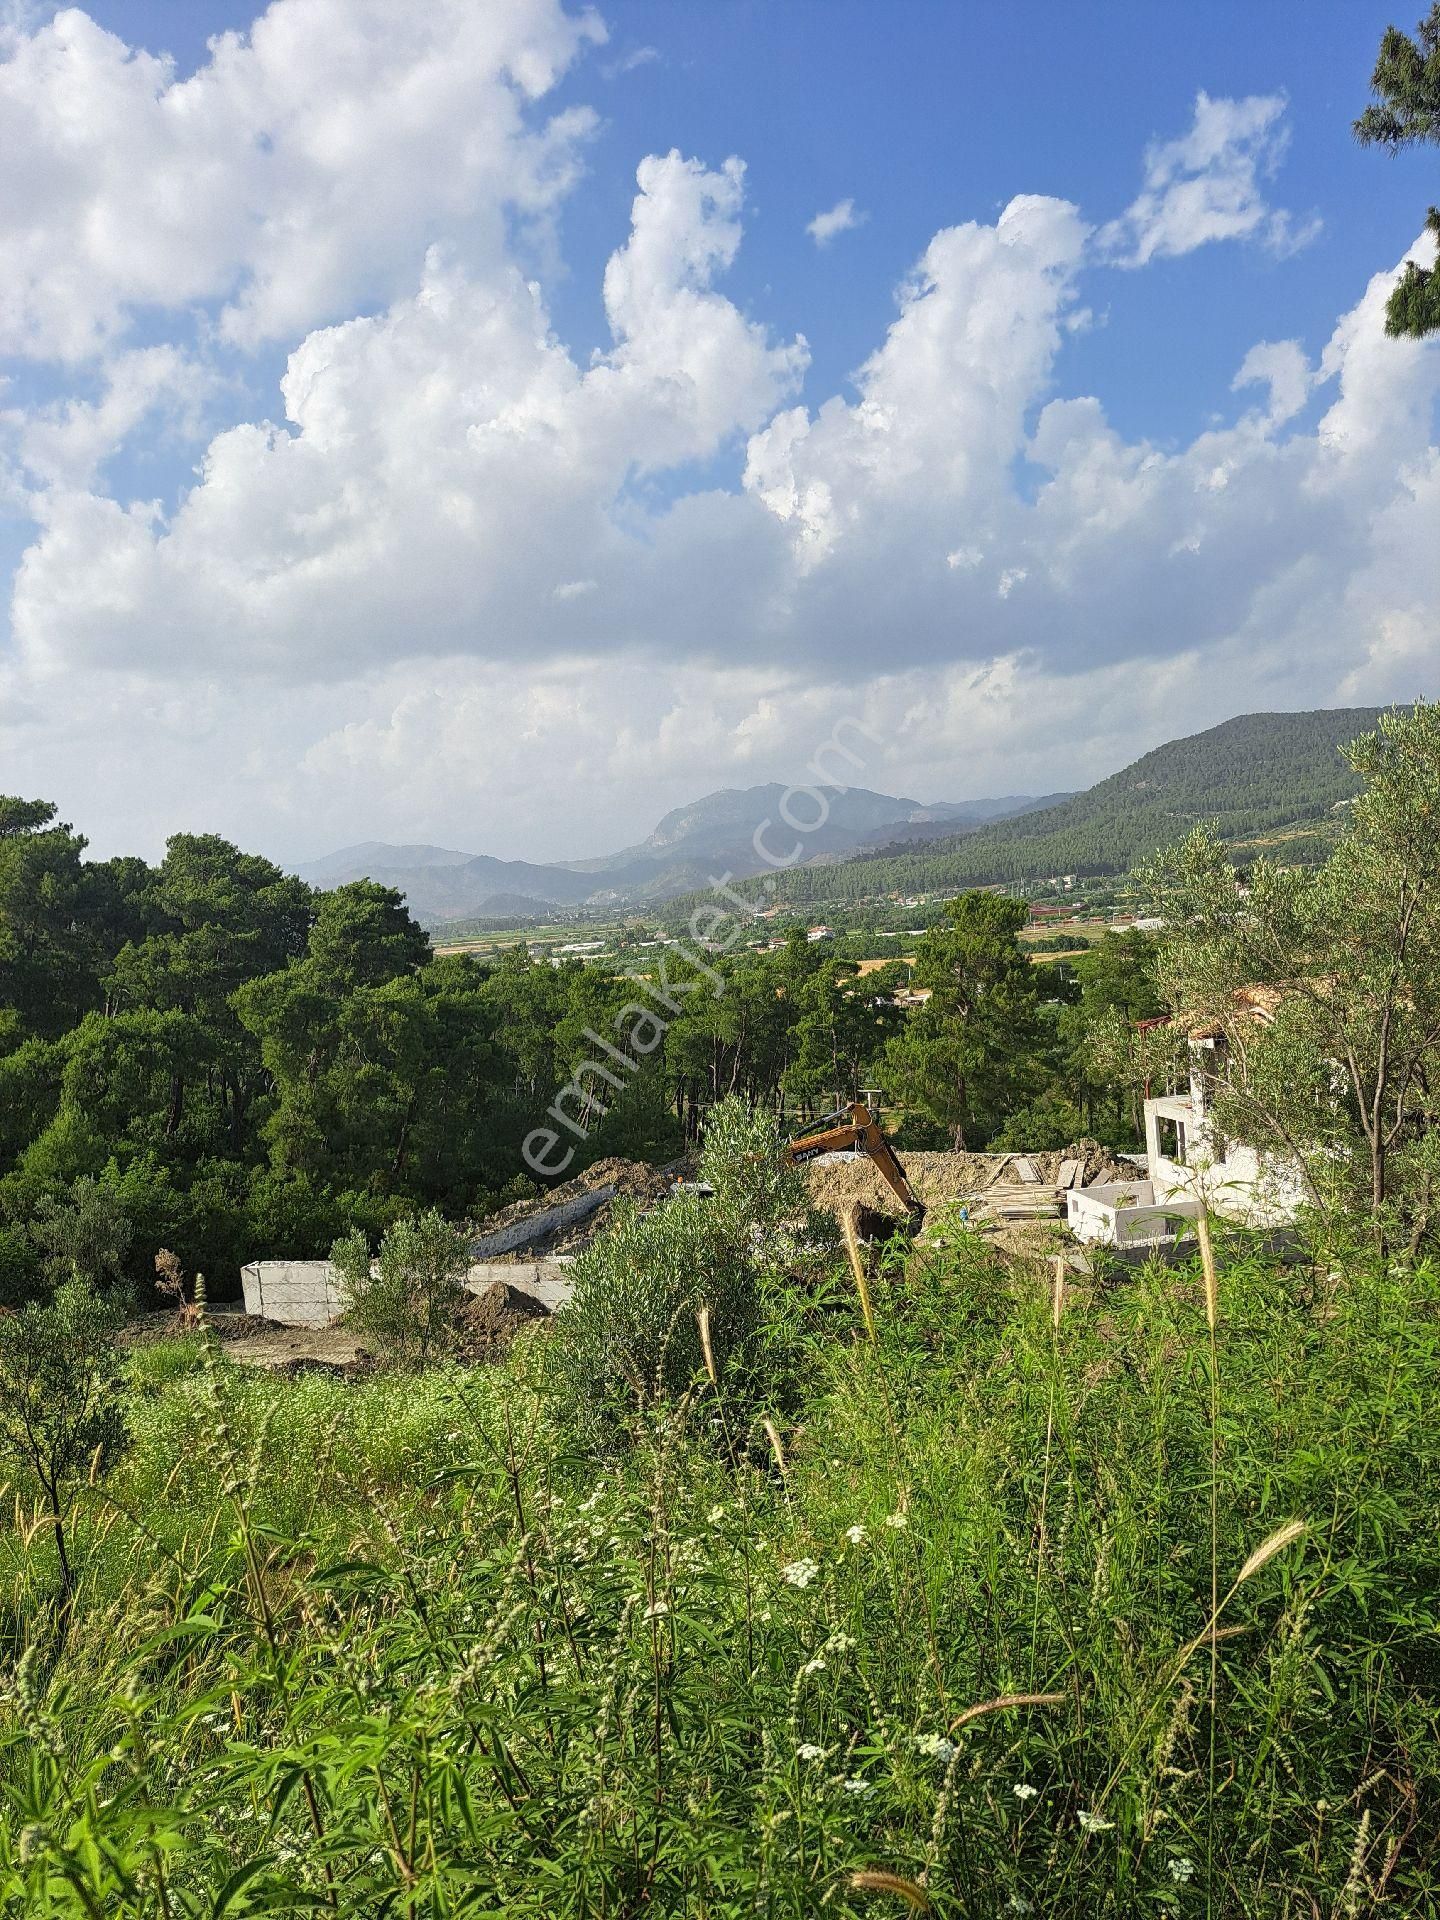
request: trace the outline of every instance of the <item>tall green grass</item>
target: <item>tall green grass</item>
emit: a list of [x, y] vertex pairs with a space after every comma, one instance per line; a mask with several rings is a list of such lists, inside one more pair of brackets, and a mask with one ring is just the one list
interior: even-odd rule
[[257, 1913], [794, 1916], [822, 1913], [1335, 1915], [1440, 1911], [1440, 1435], [1435, 1418], [1440, 1278], [1434, 1269], [1283, 1270], [1232, 1250], [1221, 1260], [1213, 1363], [1199, 1266], [1069, 1292], [1056, 1326], [1047, 1275], [1008, 1272], [974, 1239], [871, 1278], [875, 1340], [827, 1299], [802, 1354], [800, 1398], [774, 1412], [783, 1463], [762, 1443], [750, 1376], [732, 1404], [723, 1363], [630, 1415], [629, 1447], [593, 1456], [557, 1387], [543, 1333], [495, 1369], [366, 1380], [275, 1380], [153, 1356], [136, 1367], [132, 1451], [110, 1484], [86, 1494], [76, 1622], [61, 1665], [49, 1671], [47, 1537], [20, 1525], [3, 1543], [9, 1695], [0, 1749], [0, 1911], [118, 1916]]

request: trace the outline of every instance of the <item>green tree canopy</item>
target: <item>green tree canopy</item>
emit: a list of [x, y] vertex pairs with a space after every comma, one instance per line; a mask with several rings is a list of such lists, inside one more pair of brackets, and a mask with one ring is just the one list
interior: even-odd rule
[[[1360, 141], [1381, 146], [1392, 152], [1420, 143], [1440, 144], [1440, 0], [1435, 0], [1427, 17], [1419, 23], [1414, 39], [1392, 25], [1383, 35], [1371, 85], [1378, 98], [1353, 124]], [[1440, 272], [1411, 260], [1388, 301], [1386, 331], [1393, 336], [1421, 337], [1440, 329]], [[1430, 207], [1426, 221], [1427, 230], [1440, 242], [1440, 208]]]
[[945, 921], [917, 942], [914, 986], [930, 990], [931, 998], [915, 1012], [886, 1049], [884, 1073], [897, 1094], [951, 1133], [956, 1151], [978, 1146], [1037, 1089], [1037, 1058], [1043, 1039], [1040, 998], [1035, 971], [1016, 938], [1028, 918], [1025, 904], [995, 893], [972, 890], [949, 904]]
[[[1142, 870], [1142, 881], [1166, 923], [1160, 951], [1161, 990], [1188, 1029], [1198, 1022], [1222, 1035], [1231, 1065], [1215, 1105], [1221, 1130], [1292, 1159], [1306, 1171], [1313, 1197], [1339, 1220], [1358, 1209], [1385, 1242], [1402, 1233], [1417, 1241], [1434, 1230], [1440, 1203], [1440, 706], [1389, 714], [1348, 752], [1365, 785], [1332, 858], [1318, 871], [1288, 869], [1262, 859], [1246, 883], [1230, 865], [1217, 841], [1202, 830]], [[1246, 988], [1269, 987], [1270, 1018], [1257, 1020]]]

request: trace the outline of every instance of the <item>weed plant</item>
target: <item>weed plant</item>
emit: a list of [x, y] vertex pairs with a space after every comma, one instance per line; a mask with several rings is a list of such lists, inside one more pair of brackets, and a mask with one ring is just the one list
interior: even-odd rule
[[504, 1366], [340, 1381], [254, 1377], [211, 1356], [192, 1372], [150, 1354], [134, 1368], [128, 1455], [77, 1515], [75, 1620], [58, 1661], [50, 1626], [54, 1546], [21, 1486], [2, 1570], [8, 1694], [0, 1751], [0, 1912], [98, 1916], [261, 1914], [603, 1916], [1020, 1915], [1333, 1916], [1440, 1911], [1440, 1431], [1434, 1418], [1440, 1275], [1427, 1265], [1317, 1273], [1220, 1249], [1213, 1370], [1202, 1268], [1147, 1272], [1087, 1293], [1006, 1268], [966, 1236], [872, 1275], [873, 1341], [853, 1293], [786, 1322], [800, 1396], [770, 1413], [732, 1396], [726, 1355], [696, 1335], [691, 1374], [625, 1410], [625, 1448], [597, 1450], [554, 1377], [561, 1325], [521, 1342]]

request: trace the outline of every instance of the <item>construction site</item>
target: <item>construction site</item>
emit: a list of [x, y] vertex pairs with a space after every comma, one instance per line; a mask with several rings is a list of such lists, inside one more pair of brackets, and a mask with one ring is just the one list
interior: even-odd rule
[[[901, 1162], [863, 1108], [847, 1110], [864, 1118], [798, 1141], [781, 1150], [802, 1167], [813, 1203], [843, 1223], [847, 1216], [860, 1221], [868, 1239], [907, 1230], [922, 1248], [962, 1228], [982, 1234], [1001, 1250], [1027, 1255], [1063, 1245], [1068, 1196], [1143, 1178], [1143, 1163], [1088, 1140], [1060, 1150], [1025, 1153], [913, 1151]], [[649, 1210], [694, 1183], [694, 1165], [684, 1160], [660, 1167], [637, 1161], [606, 1159], [540, 1196], [516, 1201], [478, 1224], [470, 1244], [471, 1263], [463, 1282], [473, 1301], [461, 1311], [462, 1343], [468, 1357], [482, 1360], [500, 1353], [519, 1329], [563, 1306], [571, 1291], [570, 1264], [607, 1228], [621, 1203]], [[298, 1371], [313, 1366], [345, 1372], [364, 1369], [370, 1357], [347, 1322], [340, 1279], [328, 1261], [258, 1260], [243, 1268], [244, 1311], [214, 1314], [214, 1329], [233, 1359], [264, 1367]]]

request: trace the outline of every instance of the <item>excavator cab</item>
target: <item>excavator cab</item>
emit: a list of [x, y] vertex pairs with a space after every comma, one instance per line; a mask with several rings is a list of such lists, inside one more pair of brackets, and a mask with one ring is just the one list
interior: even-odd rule
[[906, 1230], [912, 1239], [921, 1231], [926, 1215], [926, 1208], [912, 1189], [902, 1164], [879, 1124], [864, 1103], [857, 1101], [827, 1117], [817, 1132], [790, 1141], [782, 1151], [788, 1163], [799, 1166], [828, 1153], [859, 1152], [868, 1155], [907, 1211]]

